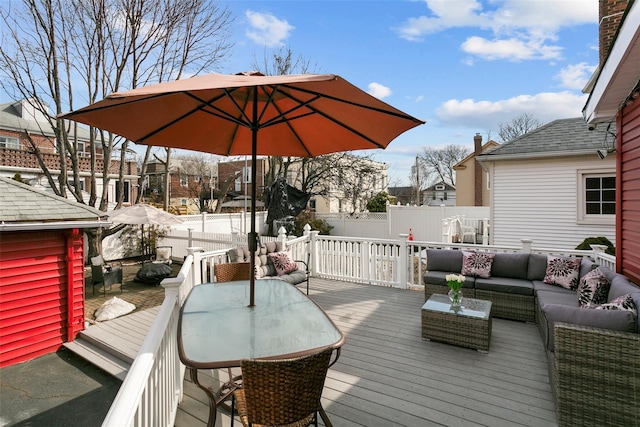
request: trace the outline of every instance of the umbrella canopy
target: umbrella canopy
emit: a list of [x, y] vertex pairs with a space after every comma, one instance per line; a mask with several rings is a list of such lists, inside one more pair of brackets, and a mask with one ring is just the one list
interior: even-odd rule
[[[144, 225], [168, 226], [180, 224], [184, 221], [174, 215], [146, 204], [138, 204], [118, 209], [108, 213], [107, 215], [112, 222], [116, 222], [124, 224], [138, 225], [142, 225], [141, 236], [141, 249], [143, 256], [146, 254], [144, 242]], [[149, 230], [149, 237], [151, 240], [151, 230]]]
[[146, 204], [138, 204], [111, 211], [108, 215], [111, 221], [126, 224], [148, 225], [167, 226], [180, 224], [184, 221], [174, 215]]
[[[137, 143], [186, 149], [224, 155], [252, 155], [252, 183], [256, 183], [256, 155], [311, 157], [330, 153], [362, 149], [384, 148], [400, 134], [424, 122], [405, 113], [368, 94], [340, 77], [332, 74], [318, 75], [309, 74], [274, 76], [267, 76], [257, 73], [242, 73], [235, 75], [212, 74], [148, 86], [125, 92], [117, 92], [96, 103], [60, 116], [115, 133]], [[257, 248], [257, 234], [255, 230], [255, 206], [251, 207], [251, 231], [248, 236], [252, 272], [255, 264], [254, 254]], [[250, 290], [250, 306], [254, 306], [254, 279], [252, 274]], [[252, 201], [256, 200], [256, 186], [252, 185]]]

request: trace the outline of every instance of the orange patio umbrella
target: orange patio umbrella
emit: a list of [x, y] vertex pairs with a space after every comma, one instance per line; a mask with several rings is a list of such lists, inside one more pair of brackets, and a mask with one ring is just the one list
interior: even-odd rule
[[[69, 119], [112, 132], [140, 144], [178, 148], [229, 156], [236, 155], [252, 155], [252, 182], [256, 183], [256, 155], [309, 157], [350, 150], [384, 148], [400, 134], [424, 122], [405, 113], [370, 95], [338, 76], [330, 74], [318, 75], [313, 74], [266, 76], [259, 73], [242, 73], [234, 75], [212, 74], [147, 86], [129, 91], [113, 93], [100, 102], [60, 116]], [[255, 230], [255, 214], [256, 186], [252, 185], [251, 231], [248, 236], [252, 272], [255, 264], [254, 256], [257, 246], [257, 234]], [[254, 279], [252, 274], [249, 306], [254, 306]]]

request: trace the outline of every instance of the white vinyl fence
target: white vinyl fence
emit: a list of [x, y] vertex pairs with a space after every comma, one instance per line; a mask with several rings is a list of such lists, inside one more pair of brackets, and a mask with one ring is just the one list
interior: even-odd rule
[[331, 235], [369, 238], [392, 239], [402, 234], [409, 234], [410, 230], [415, 240], [436, 242], [443, 240], [443, 235], [448, 234], [449, 230], [443, 230], [443, 224], [445, 220], [455, 218], [463, 218], [466, 225], [473, 226], [474, 230], [478, 235], [479, 241], [484, 231], [478, 223], [487, 222], [490, 215], [489, 207], [451, 207], [407, 206], [387, 205], [387, 213], [372, 213], [366, 212], [353, 214], [343, 213], [317, 214], [318, 218], [326, 221], [330, 225], [334, 227], [331, 231]]

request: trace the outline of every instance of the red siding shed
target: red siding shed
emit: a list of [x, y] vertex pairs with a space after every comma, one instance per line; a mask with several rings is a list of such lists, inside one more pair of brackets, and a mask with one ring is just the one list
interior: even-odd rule
[[84, 277], [83, 234], [77, 229], [63, 230], [3, 232], [1, 236], [0, 245], [0, 368], [28, 360], [57, 350], [63, 342], [73, 340], [78, 332], [84, 328]]

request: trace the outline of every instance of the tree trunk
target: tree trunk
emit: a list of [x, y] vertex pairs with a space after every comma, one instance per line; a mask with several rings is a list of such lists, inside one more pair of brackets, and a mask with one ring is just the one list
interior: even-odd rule
[[102, 254], [102, 253], [103, 228], [96, 228], [94, 229], [86, 229], [85, 232], [87, 236], [88, 244], [88, 259], [95, 256]]

